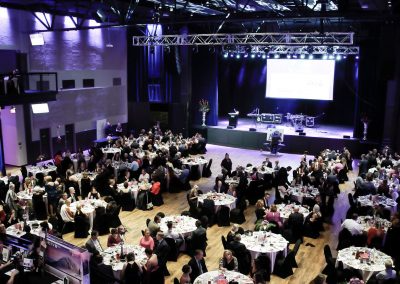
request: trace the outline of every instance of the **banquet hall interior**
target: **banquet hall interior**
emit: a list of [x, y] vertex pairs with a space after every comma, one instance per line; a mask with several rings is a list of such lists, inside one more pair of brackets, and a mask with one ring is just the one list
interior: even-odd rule
[[395, 0], [141, 0], [102, 0], [80, 1], [54, 0], [0, 0], [0, 283], [183, 283], [274, 283], [400, 283], [400, 207], [399, 202], [400, 130], [400, 2]]

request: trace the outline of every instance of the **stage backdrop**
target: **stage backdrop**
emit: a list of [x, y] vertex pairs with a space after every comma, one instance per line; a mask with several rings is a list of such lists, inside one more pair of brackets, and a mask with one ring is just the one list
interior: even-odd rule
[[277, 99], [265, 98], [266, 86], [266, 75], [267, 69], [266, 60], [259, 58], [243, 58], [239, 59], [233, 58], [224, 58], [220, 55], [218, 73], [219, 117], [225, 116], [234, 108], [240, 111], [241, 117], [246, 117], [246, 114], [250, 112], [257, 107], [264, 113], [282, 113], [303, 114], [313, 116], [322, 116], [316, 123], [321, 123], [339, 125], [353, 125], [354, 119], [354, 110], [357, 93], [356, 92], [357, 69], [355, 66], [355, 59], [348, 58], [344, 60], [336, 62], [335, 72], [333, 101], [321, 101], [289, 99]]

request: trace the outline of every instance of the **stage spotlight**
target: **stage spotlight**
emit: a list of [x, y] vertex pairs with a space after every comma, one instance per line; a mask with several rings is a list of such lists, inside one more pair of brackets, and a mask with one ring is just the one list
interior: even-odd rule
[[268, 60], [270, 57], [269, 53], [267, 56]]
[[230, 53], [230, 57], [233, 58], [234, 56], [234, 54], [232, 53]]
[[343, 59], [346, 59], [348, 57], [345, 55], [344, 54]]
[[339, 61], [343, 58], [342, 57], [339, 53], [339, 55], [336, 55], [336, 60]]
[[288, 53], [286, 57], [288, 58], [286, 59], [291, 59], [291, 55], [289, 54]]
[[262, 59], [266, 59], [266, 55], [264, 53], [262, 56]]
[[253, 52], [251, 55], [251, 58], [255, 58], [255, 54]]
[[357, 61], [359, 58], [358, 54], [355, 58]]
[[261, 56], [261, 54], [258, 53], [257, 56], [259, 59]]
[[328, 55], [326, 54], [324, 54], [322, 58], [325, 60], [329, 59], [328, 58]]
[[279, 54], [275, 54], [274, 57], [274, 59], [278, 59], [279, 58]]
[[294, 57], [292, 58], [297, 59], [297, 55], [296, 54], [292, 56]]
[[245, 53], [244, 56], [244, 58], [247, 58], [248, 57], [248, 53]]
[[300, 57], [301, 59], [305, 59], [305, 54], [301, 54]]
[[329, 55], [328, 59], [329, 58], [331, 60], [335, 59], [334, 55]]
[[308, 57], [309, 60], [310, 58], [310, 60], [314, 58], [314, 57], [311, 53]]
[[224, 58], [228, 58], [228, 53], [224, 53], [223, 56]]
[[240, 57], [240, 54], [236, 54], [236, 59], [240, 59], [241, 55]]

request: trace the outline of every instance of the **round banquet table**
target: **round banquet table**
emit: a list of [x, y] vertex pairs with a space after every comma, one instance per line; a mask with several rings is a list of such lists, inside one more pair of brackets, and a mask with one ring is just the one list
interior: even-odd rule
[[[272, 174], [276, 171], [272, 168], [271, 168], [264, 166], [258, 166], [257, 168], [256, 166], [258, 173], [259, 173], [263, 175], [268, 174]], [[254, 166], [248, 166], [250, 167], [246, 167], [245, 170], [247, 173], [251, 174], [253, 171]]]
[[57, 171], [57, 167], [53, 165], [48, 165], [46, 166], [28, 166], [26, 167], [28, 174], [30, 173], [35, 177], [37, 173], [42, 173], [46, 176], [47, 175], [51, 172], [53, 171]]
[[[125, 261], [119, 260], [119, 256], [121, 252], [121, 245], [115, 245], [117, 246], [109, 247], [101, 253], [103, 257], [103, 263], [106, 265], [111, 265], [113, 270], [114, 277], [117, 279], [121, 279], [121, 274]], [[129, 245], [123, 244], [123, 251], [124, 255], [133, 252], [135, 255], [135, 261], [139, 264], [143, 266], [147, 261], [147, 257], [144, 251], [144, 248], [136, 245]]]
[[98, 207], [106, 207], [107, 205], [106, 201], [100, 200], [96, 200], [93, 199], [89, 200], [83, 200], [71, 203], [70, 206], [71, 211], [75, 214], [76, 212], [76, 207], [79, 203], [81, 206], [81, 210], [84, 214], [88, 215], [90, 223], [90, 231], [92, 230], [93, 226], [93, 222], [95, 215], [95, 209]]
[[112, 154], [121, 153], [121, 149], [117, 148], [102, 148], [103, 155], [104, 154]]
[[198, 201], [199, 203], [203, 203], [205, 199], [210, 199], [214, 200], [215, 207], [215, 211], [219, 211], [220, 206], [226, 206], [230, 207], [231, 210], [235, 208], [236, 206], [236, 198], [230, 195], [224, 194], [225, 193], [207, 192], [209, 193], [202, 194], [198, 196]]
[[216, 271], [211, 271], [204, 273], [199, 276], [194, 280], [193, 284], [206, 284], [210, 283], [214, 284], [218, 283], [218, 280], [221, 280], [226, 279], [226, 281], [219, 283], [224, 283], [228, 284], [230, 281], [234, 281], [240, 284], [252, 284], [253, 280], [249, 277], [238, 272], [231, 271], [227, 271], [215, 270]]
[[187, 165], [191, 168], [192, 166], [197, 165], [199, 166], [199, 170], [200, 178], [202, 175], [204, 166], [209, 162], [205, 159], [199, 158], [187, 158], [189, 159], [184, 158], [182, 160], [181, 158], [182, 164]]
[[357, 220], [358, 223], [362, 225], [363, 229], [364, 232], [368, 232], [368, 230], [372, 227], [376, 227], [376, 223], [380, 223], [382, 227], [382, 228], [386, 233], [391, 226], [392, 225], [390, 221], [378, 217], [366, 216], [359, 216]]
[[[385, 270], [385, 260], [391, 260], [391, 257], [377, 250], [364, 247], [350, 247], [338, 251], [337, 264], [339, 261], [343, 262], [343, 267], [348, 269], [348, 267], [359, 270], [365, 283], [367, 282], [372, 275], [378, 272]], [[356, 257], [357, 252], [364, 252], [370, 255], [369, 260], [365, 260], [362, 262], [358, 259]]]
[[359, 196], [356, 201], [359, 202], [361, 206], [366, 207], [372, 207], [376, 204], [384, 206], [385, 208], [390, 210], [392, 214], [396, 213], [397, 209], [397, 202], [390, 198], [384, 197], [386, 196], [374, 195], [367, 195], [363, 196]]
[[271, 273], [273, 270], [276, 258], [279, 252], [283, 252], [284, 256], [288, 255], [287, 254], [287, 250], [288, 242], [282, 235], [263, 231], [256, 232], [252, 232], [251, 234], [245, 234], [241, 235], [241, 243], [243, 243], [250, 252], [253, 260], [257, 258], [259, 254], [263, 253], [269, 256], [270, 262], [271, 267], [270, 268]]
[[[288, 219], [290, 214], [293, 213], [293, 209], [295, 205], [291, 204], [277, 204], [278, 211], [282, 220], [282, 222], [284, 222]], [[299, 213], [303, 214], [305, 220], [307, 216], [308, 216], [310, 212], [306, 207], [300, 206], [299, 207]]]
[[182, 216], [175, 215], [171, 216], [165, 216], [167, 217], [161, 219], [160, 228], [164, 233], [168, 231], [167, 224], [167, 222], [172, 221], [173, 223], [173, 227], [172, 231], [175, 233], [183, 235], [185, 237], [189, 236], [195, 229], [196, 231], [196, 224], [195, 226], [196, 219], [188, 216]]
[[[23, 230], [24, 224], [25, 223], [21, 222], [10, 226], [6, 228], [6, 234], [14, 236], [20, 238], [26, 234]], [[30, 226], [31, 230], [31, 234], [37, 235], [38, 236], [42, 236], [42, 230], [40, 226], [40, 223], [44, 222], [43, 221], [35, 220], [31, 220], [33, 221], [29, 221], [25, 222]], [[53, 228], [52, 224], [48, 222], [49, 229], [52, 230]]]
[[289, 188], [288, 192], [292, 199], [302, 204], [304, 199], [307, 198], [311, 199], [315, 199], [316, 196], [319, 195], [319, 192], [317, 188], [309, 187], [302, 187], [297, 186], [293, 187], [289, 187]]

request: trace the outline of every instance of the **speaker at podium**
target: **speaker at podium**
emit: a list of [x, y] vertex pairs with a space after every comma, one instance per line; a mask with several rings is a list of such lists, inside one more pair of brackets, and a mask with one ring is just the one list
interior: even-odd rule
[[229, 126], [235, 128], [237, 127], [239, 113], [240, 112], [235, 109], [233, 110], [235, 111], [228, 113], [229, 117]]

